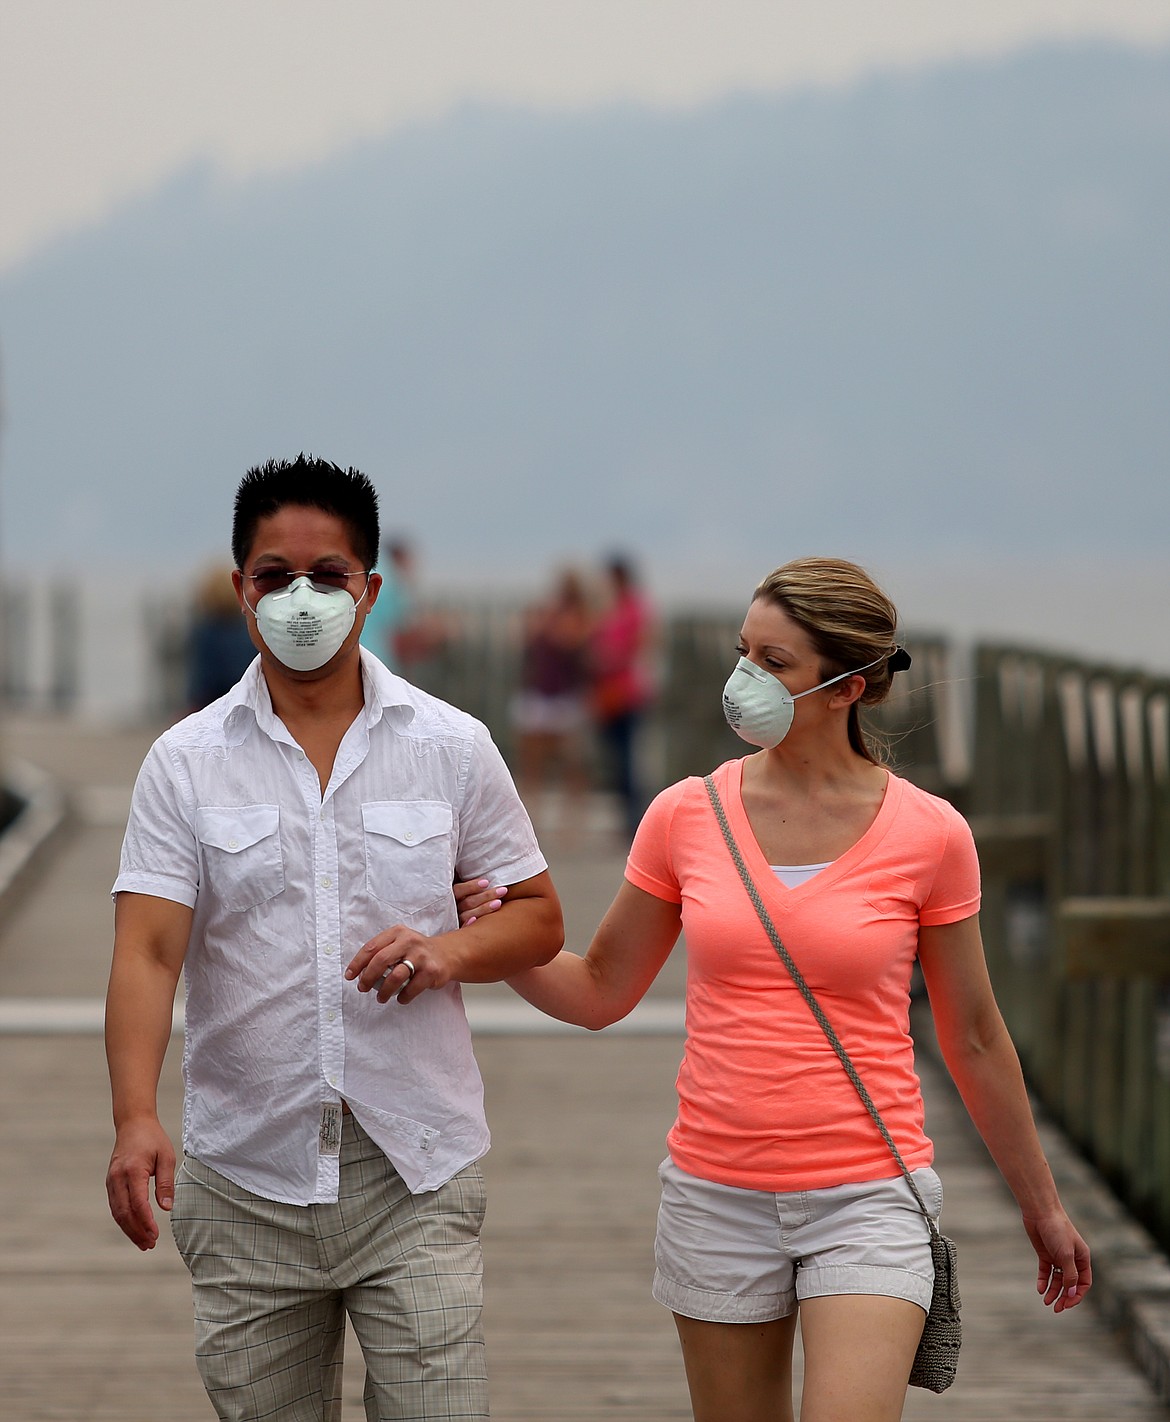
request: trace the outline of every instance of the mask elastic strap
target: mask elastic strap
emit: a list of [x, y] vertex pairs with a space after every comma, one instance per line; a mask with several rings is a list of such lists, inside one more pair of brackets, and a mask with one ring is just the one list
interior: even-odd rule
[[852, 676], [857, 675], [875, 666], [890, 654], [884, 653], [872, 661], [859, 668], [842, 673], [800, 693], [790, 696], [791, 702], [835, 684]]

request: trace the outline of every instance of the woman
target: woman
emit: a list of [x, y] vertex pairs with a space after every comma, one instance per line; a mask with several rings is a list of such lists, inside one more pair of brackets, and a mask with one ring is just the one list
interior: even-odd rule
[[566, 822], [570, 841], [582, 822], [587, 783], [584, 740], [587, 717], [588, 657], [594, 622], [584, 585], [576, 571], [568, 569], [559, 574], [549, 598], [525, 611], [519, 687], [512, 705], [512, 718], [517, 740], [519, 788], [533, 820], [540, 820], [545, 791], [552, 786], [554, 773], [560, 772], [568, 798]]
[[[556, 1018], [598, 1029], [625, 1016], [643, 996], [684, 928], [688, 948], [687, 1041], [678, 1079], [679, 1111], [663, 1166], [654, 1294], [675, 1313], [696, 1422], [771, 1422], [792, 1418], [792, 1347], [799, 1312], [805, 1363], [802, 1422], [887, 1422], [899, 1418], [933, 1280], [926, 1223], [886, 1144], [766, 935], [730, 857], [702, 779], [692, 778], [664, 790], [649, 808], [632, 846], [624, 883], [584, 958], [568, 953], [511, 981], [520, 994]], [[882, 701], [906, 655], [897, 647], [896, 609], [862, 570], [847, 562], [806, 558], [778, 568], [758, 586], [742, 626], [738, 662], [723, 696], [729, 721], [758, 751], [720, 767], [713, 776], [737, 842], [781, 937], [846, 1048], [932, 1212], [942, 1207], [909, 1034], [909, 986], [915, 959], [921, 964], [942, 1051], [975, 1124], [1017, 1200], [1038, 1261], [1038, 1290], [1057, 1313], [1081, 1302], [1091, 1282], [1089, 1251], [1063, 1209], [1035, 1131], [1016, 1055], [992, 995], [978, 927], [978, 866], [969, 829], [954, 808], [885, 770], [865, 740], [858, 709]], [[467, 914], [487, 896], [465, 900]]]

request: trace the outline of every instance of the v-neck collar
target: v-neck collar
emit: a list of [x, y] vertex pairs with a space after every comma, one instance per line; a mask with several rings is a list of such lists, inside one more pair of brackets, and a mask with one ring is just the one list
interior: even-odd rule
[[728, 772], [724, 779], [724, 789], [729, 821], [748, 868], [763, 893], [774, 892], [780, 901], [787, 903], [816, 893], [837, 880], [870, 854], [887, 833], [902, 797], [904, 782], [888, 770], [885, 794], [874, 819], [861, 837], [826, 867], [798, 886], [790, 888], [779, 880], [757, 841], [743, 802], [742, 778], [746, 757], [728, 764]]

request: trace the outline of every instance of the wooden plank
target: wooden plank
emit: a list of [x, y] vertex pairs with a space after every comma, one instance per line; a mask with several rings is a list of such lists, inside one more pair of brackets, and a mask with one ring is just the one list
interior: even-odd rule
[[1170, 979], [1170, 897], [1065, 898], [1057, 908], [1058, 937], [1065, 973], [1070, 977], [1092, 977]]
[[996, 878], [1006, 881], [1043, 878], [1049, 871], [1054, 825], [1053, 816], [1044, 814], [974, 816], [969, 822], [976, 844], [983, 874], [987, 879]]

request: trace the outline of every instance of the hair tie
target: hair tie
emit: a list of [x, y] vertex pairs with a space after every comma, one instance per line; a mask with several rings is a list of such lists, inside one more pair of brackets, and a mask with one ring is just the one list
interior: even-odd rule
[[902, 646], [897, 646], [891, 654], [887, 664], [887, 670], [891, 675], [897, 672], [908, 670], [912, 664], [912, 658], [908, 651]]

